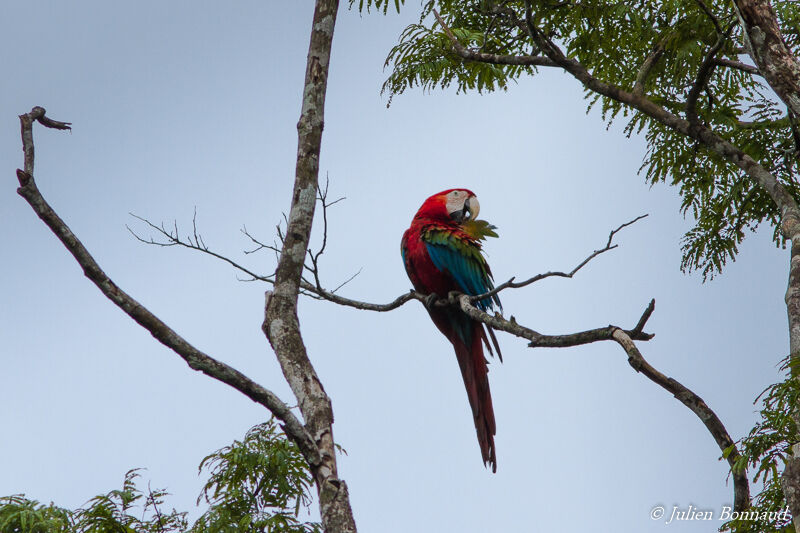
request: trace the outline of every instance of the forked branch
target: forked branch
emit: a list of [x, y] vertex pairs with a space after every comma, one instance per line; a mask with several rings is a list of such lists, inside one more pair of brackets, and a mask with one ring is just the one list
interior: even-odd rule
[[508, 288], [521, 288], [549, 277], [556, 277], [571, 278], [589, 262], [601, 254], [618, 247], [617, 243], [612, 245], [613, 237], [621, 230], [648, 216], [648, 214], [644, 214], [639, 216], [628, 222], [622, 224], [618, 227], [610, 232], [608, 239], [604, 247], [594, 251], [569, 272], [557, 271], [555, 272], [551, 271], [544, 273], [538, 274], [524, 281], [515, 282], [515, 276], [491, 290], [486, 293], [470, 297], [472, 303], [492, 296]]

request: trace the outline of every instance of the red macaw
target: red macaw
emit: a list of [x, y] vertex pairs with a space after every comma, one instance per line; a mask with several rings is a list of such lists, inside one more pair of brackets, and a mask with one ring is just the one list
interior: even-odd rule
[[[447, 297], [450, 290], [478, 296], [494, 289], [490, 268], [481, 252], [481, 242], [488, 236], [496, 237], [495, 228], [484, 221], [476, 220], [480, 208], [476, 195], [467, 189], [450, 189], [431, 196], [421, 206], [401, 240], [401, 253], [406, 271], [415, 289], [422, 293]], [[472, 319], [457, 308], [427, 306], [428, 311], [434, 323], [453, 345], [467, 392], [484, 464], [488, 463], [496, 473], [496, 457], [494, 441], [496, 429], [488, 378], [488, 367], [481, 343], [494, 355], [492, 348], [487, 338], [487, 330], [501, 361], [502, 356], [492, 328]], [[499, 298], [495, 295], [476, 302], [478, 308], [488, 312], [496, 306], [502, 310]]]

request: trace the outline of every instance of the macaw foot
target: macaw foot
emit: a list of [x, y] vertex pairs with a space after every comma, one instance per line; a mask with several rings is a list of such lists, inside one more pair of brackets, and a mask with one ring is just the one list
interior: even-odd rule
[[426, 307], [428, 310], [432, 310], [435, 304], [438, 299], [438, 295], [434, 293], [430, 293], [432, 294], [427, 295], [424, 300], [423, 302]]
[[465, 294], [459, 291], [450, 291], [448, 294], [448, 299], [451, 304], [458, 304], [460, 296], [464, 295]]

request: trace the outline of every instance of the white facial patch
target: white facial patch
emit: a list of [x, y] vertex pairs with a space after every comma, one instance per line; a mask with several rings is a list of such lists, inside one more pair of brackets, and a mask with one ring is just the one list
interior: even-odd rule
[[480, 205], [476, 196], [470, 196], [468, 192], [461, 190], [454, 190], [447, 194], [446, 208], [448, 213], [451, 214], [455, 212], [463, 212], [465, 204], [467, 202], [467, 209], [469, 212], [469, 216], [465, 216], [464, 220], [476, 220], [480, 210]]
[[466, 192], [459, 190], [454, 190], [447, 194], [446, 207], [448, 213], [452, 213], [462, 211], [465, 203], [468, 198], [468, 194]]

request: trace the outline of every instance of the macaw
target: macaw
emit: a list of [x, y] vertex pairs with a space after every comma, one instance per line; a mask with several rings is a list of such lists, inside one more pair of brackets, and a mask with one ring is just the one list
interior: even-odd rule
[[[488, 236], [497, 237], [494, 226], [477, 218], [480, 206], [474, 193], [466, 189], [450, 189], [434, 195], [427, 199], [417, 212], [401, 240], [401, 253], [406, 271], [415, 289], [422, 293], [446, 298], [451, 290], [470, 295], [484, 294], [494, 289], [491, 271], [481, 251], [481, 242]], [[484, 465], [489, 464], [496, 473], [496, 456], [494, 440], [496, 429], [488, 378], [488, 362], [484, 355], [482, 344], [494, 355], [492, 347], [487, 338], [487, 330], [501, 362], [502, 356], [492, 328], [472, 319], [458, 308], [434, 306], [429, 302], [426, 307], [435, 325], [453, 345], [469, 399]], [[494, 295], [475, 302], [476, 306], [486, 312], [496, 307], [502, 310], [499, 298]]]

